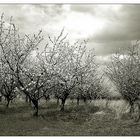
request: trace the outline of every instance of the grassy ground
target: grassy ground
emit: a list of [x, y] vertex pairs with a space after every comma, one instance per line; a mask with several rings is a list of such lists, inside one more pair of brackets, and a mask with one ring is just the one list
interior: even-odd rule
[[36, 136], [42, 135], [43, 136], [84, 136], [88, 135], [93, 136], [101, 136], [122, 135], [120, 136], [129, 135], [140, 135], [140, 122], [134, 123], [127, 114], [124, 115], [120, 118], [116, 118], [116, 116], [115, 111], [99, 106], [95, 106], [96, 102], [95, 104], [92, 103], [85, 106], [83, 104], [78, 107], [74, 104], [70, 103], [66, 105], [66, 109], [64, 112], [60, 112], [58, 107], [57, 107], [56, 103], [50, 102], [48, 103], [43, 103], [40, 107], [39, 113], [39, 117], [37, 118], [32, 117], [31, 107], [29, 105], [22, 103], [12, 103], [9, 109], [5, 109], [4, 105], [0, 103], [0, 136], [5, 135], [10, 136], [14, 135], [17, 136], [21, 135]]

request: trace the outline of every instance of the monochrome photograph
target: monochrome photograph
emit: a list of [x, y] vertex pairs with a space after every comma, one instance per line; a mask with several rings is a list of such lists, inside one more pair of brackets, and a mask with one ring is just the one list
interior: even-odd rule
[[7, 4], [0, 4], [0, 136], [140, 136], [140, 23], [140, 4], [86, 4], [78, 3], [74, 4], [58, 3], [47, 4], [43, 3], [32, 4], [26, 3], [20, 4], [5, 3]]

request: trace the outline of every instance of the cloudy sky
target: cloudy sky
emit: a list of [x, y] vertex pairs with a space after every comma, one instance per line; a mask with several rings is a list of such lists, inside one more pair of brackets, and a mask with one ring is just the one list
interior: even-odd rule
[[0, 13], [4, 12], [6, 20], [12, 15], [14, 20], [20, 30], [28, 34], [36, 32], [40, 29], [43, 29], [44, 35], [51, 34], [57, 34], [61, 31], [64, 26], [65, 32], [68, 33], [68, 37], [72, 40], [87, 39], [89, 40], [88, 46], [95, 48], [96, 54], [102, 59], [107, 59], [112, 53], [116, 52], [119, 48], [122, 50], [126, 49], [127, 47], [131, 45], [131, 40], [135, 40], [140, 39], [140, 5], [116, 5], [118, 4], [106, 5], [108, 4], [102, 5], [93, 4], [91, 5], [79, 4], [67, 5], [69, 4], [64, 5], [58, 4], [60, 5], [43, 5], [45, 4], [37, 5], [8, 5], [4, 5], [0, 4]]

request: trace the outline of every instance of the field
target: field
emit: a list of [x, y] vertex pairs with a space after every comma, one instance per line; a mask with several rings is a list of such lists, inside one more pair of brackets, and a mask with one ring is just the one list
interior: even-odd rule
[[92, 103], [87, 103], [87, 105], [81, 102], [82, 103], [78, 106], [70, 101], [67, 102], [66, 107], [64, 112], [60, 112], [56, 102], [52, 101], [46, 102], [40, 102], [39, 117], [32, 117], [32, 109], [27, 103], [21, 102], [15, 102], [11, 104], [9, 109], [5, 109], [4, 103], [0, 103], [0, 135], [3, 136], [22, 136], [20, 135], [29, 136], [107, 136], [115, 136], [119, 135], [123, 136], [125, 135], [129, 136], [134, 136], [140, 135], [140, 122], [133, 122], [128, 114], [129, 106], [123, 101], [113, 101], [107, 102], [104, 100], [100, 100], [96, 101], [92, 101]]

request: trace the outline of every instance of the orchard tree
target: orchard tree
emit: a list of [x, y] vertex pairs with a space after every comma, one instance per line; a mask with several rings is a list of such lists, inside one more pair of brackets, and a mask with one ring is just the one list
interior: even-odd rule
[[5, 98], [7, 102], [6, 107], [9, 107], [10, 100], [11, 102], [15, 97], [16, 99], [17, 94], [16, 89], [17, 89], [17, 85], [13, 76], [12, 78], [11, 75], [7, 74], [8, 75], [4, 75], [4, 78], [2, 82], [1, 89], [1, 93], [4, 98], [5, 96]]
[[102, 83], [101, 85], [102, 80], [102, 76], [99, 75], [98, 68], [99, 67], [95, 60], [95, 57], [94, 50], [90, 50], [86, 52], [85, 52], [83, 61], [81, 62], [80, 67], [79, 73], [78, 75], [78, 79], [79, 83], [76, 88], [76, 92], [75, 95], [77, 99], [77, 104], [79, 104], [79, 100], [81, 99], [86, 103], [87, 100], [91, 100], [90, 101], [95, 98], [97, 98], [94, 96], [98, 96], [102, 89]]
[[58, 100], [59, 103], [60, 95], [57, 93], [60, 93], [60, 85], [61, 85], [58, 81], [58, 74], [60, 69], [59, 65], [61, 65], [64, 61], [62, 57], [61, 46], [61, 44], [66, 37], [65, 35], [62, 39], [61, 37], [63, 33], [64, 30], [62, 30], [60, 34], [57, 38], [55, 37], [52, 41], [52, 39], [49, 35], [48, 38], [48, 42], [43, 51], [42, 52], [38, 52], [37, 57], [39, 61], [39, 65], [40, 67], [43, 71], [45, 76], [46, 83], [45, 90], [43, 87], [43, 89], [46, 94], [44, 95], [45, 99], [46, 97], [55, 96]]
[[71, 92], [75, 86], [79, 85], [79, 75], [81, 71], [81, 66], [82, 60], [84, 56], [86, 44], [86, 42], [80, 43], [78, 42], [72, 45], [69, 44], [69, 42], [62, 42], [62, 46], [61, 44], [62, 49], [60, 53], [61, 59], [63, 60], [61, 64], [57, 65], [58, 66], [56, 67], [60, 69], [55, 72], [59, 73], [57, 75], [57, 80], [61, 85], [61, 89], [62, 91], [60, 95], [61, 103], [61, 111], [64, 111], [64, 107], [66, 100], [71, 93]]
[[44, 58], [42, 60], [42, 67], [44, 70], [46, 74], [51, 75], [56, 90], [55, 95], [58, 99], [61, 99], [61, 111], [64, 111], [65, 102], [70, 95], [71, 97], [72, 91], [75, 87], [80, 85], [82, 79], [81, 89], [85, 86], [88, 86], [88, 84], [93, 82], [91, 77], [94, 77], [95, 80], [95, 73], [97, 69], [97, 66], [94, 59], [95, 55], [93, 51], [87, 51], [87, 43], [86, 41], [78, 42], [78, 41], [72, 44], [70, 44], [67, 38], [62, 34], [64, 34], [64, 30], [62, 30], [62, 31], [58, 37], [51, 38], [49, 35], [49, 42], [47, 45], [43, 54]]
[[116, 86], [118, 90], [124, 99], [131, 105], [130, 112], [131, 114], [134, 110], [134, 106], [135, 102], [137, 102], [139, 98], [140, 92], [140, 71], [139, 73], [140, 67], [140, 55], [139, 44], [137, 40], [136, 44], [135, 44], [128, 49], [125, 54], [118, 53], [114, 55], [113, 56], [109, 65], [107, 65], [107, 69], [106, 73], [107, 75], [112, 81]]
[[15, 98], [16, 98], [17, 94], [16, 90], [17, 88], [17, 84], [14, 76], [12, 75], [11, 74], [9, 69], [7, 68], [9, 67], [5, 67], [5, 62], [4, 64], [1, 58], [0, 73], [0, 80], [1, 78], [0, 91], [2, 96], [5, 97], [5, 98], [7, 102], [6, 106], [9, 107], [9, 103]]
[[15, 24], [14, 25], [11, 18], [10, 21], [8, 25], [5, 23], [3, 15], [1, 16], [0, 25], [0, 41], [1, 53], [2, 61], [5, 62], [5, 66], [9, 68], [7, 69], [10, 69], [10, 74], [15, 77], [18, 89], [22, 91], [25, 95], [29, 97], [29, 98], [33, 104], [35, 109], [35, 111], [34, 115], [37, 116], [38, 114], [38, 100], [43, 96], [43, 92], [40, 88], [44, 87], [44, 78], [41, 78], [44, 76], [42, 70], [36, 66], [36, 63], [31, 63], [32, 60], [31, 57], [32, 52], [36, 50], [43, 38], [41, 35], [42, 30], [37, 34], [32, 35], [34, 36], [28, 35], [20, 35], [19, 32], [16, 27]]
[[74, 88], [78, 81], [77, 77], [78, 75], [79, 63], [81, 60], [83, 55], [83, 51], [85, 51], [85, 49], [83, 49], [85, 46], [77, 42], [72, 45], [66, 40], [66, 36], [63, 35], [63, 31], [65, 30], [62, 30], [59, 36], [52, 39], [49, 35], [49, 42], [45, 48], [45, 50], [42, 54], [42, 56], [40, 55], [38, 55], [42, 57], [42, 59], [39, 59], [42, 61], [41, 65], [44, 70], [45, 74], [49, 76], [47, 77], [53, 77], [51, 81], [57, 90], [55, 90], [55, 97], [58, 97], [56, 98], [61, 99], [61, 110], [63, 111], [66, 100], [70, 94], [72, 89]]

